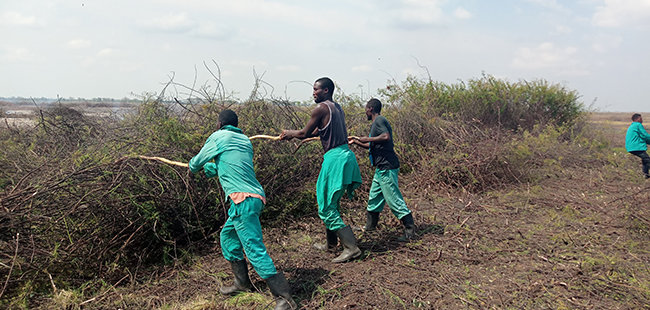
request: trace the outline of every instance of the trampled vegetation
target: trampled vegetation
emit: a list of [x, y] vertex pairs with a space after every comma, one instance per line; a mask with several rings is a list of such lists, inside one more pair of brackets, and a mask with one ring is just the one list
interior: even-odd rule
[[[647, 259], [648, 219], [634, 202], [648, 195], [634, 184], [643, 182], [634, 161], [610, 139], [612, 132], [593, 128], [576, 92], [542, 80], [511, 82], [485, 77], [451, 85], [413, 78], [387, 86], [381, 93], [385, 107], [382, 113], [392, 122], [401, 163], [402, 186], [419, 226], [420, 239], [403, 246], [392, 241], [400, 225], [386, 210], [382, 215], [379, 234], [357, 236], [364, 254], [358, 262], [332, 266], [325, 254], [310, 251], [311, 238], [322, 238], [322, 225], [317, 218], [314, 191], [322, 150], [316, 142], [297, 149], [295, 142], [253, 142], [257, 175], [269, 198], [262, 218], [267, 246], [275, 262], [286, 274], [303, 309], [331, 309], [351, 305], [362, 309], [429, 308], [576, 308], [643, 307], [649, 304]], [[170, 94], [168, 88], [162, 95], [147, 97], [137, 110], [123, 117], [92, 117], [73, 107], [61, 106], [34, 114], [35, 126], [2, 128], [0, 134], [0, 277], [3, 281], [0, 305], [10, 308], [77, 309], [85, 308], [264, 309], [271, 299], [265, 291], [229, 298], [217, 295], [216, 286], [230, 278], [216, 242], [228, 207], [217, 182], [181, 168], [139, 159], [137, 155], [159, 156], [186, 163], [198, 151], [209, 134], [214, 131], [218, 113], [226, 107], [237, 111], [244, 134], [279, 134], [282, 129], [301, 127], [309, 116], [309, 108], [278, 99], [262, 98], [256, 90], [244, 103], [231, 100], [217, 87]], [[355, 149], [365, 182], [354, 201], [344, 203], [346, 222], [362, 222], [368, 185], [373, 173], [363, 150]], [[360, 97], [340, 95], [336, 99], [345, 107], [350, 135], [366, 135], [369, 128]], [[618, 213], [607, 209], [615, 204]]]

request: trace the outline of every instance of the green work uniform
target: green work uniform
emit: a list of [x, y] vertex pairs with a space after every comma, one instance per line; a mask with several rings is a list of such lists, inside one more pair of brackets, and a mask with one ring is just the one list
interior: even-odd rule
[[[240, 129], [226, 124], [208, 138], [200, 152], [190, 160], [189, 165], [190, 170], [195, 173], [204, 168], [207, 177], [218, 176], [222, 188], [227, 196], [234, 193], [248, 193], [266, 197], [262, 187], [256, 178], [253, 163], [253, 149], [250, 140], [244, 135]], [[264, 245], [259, 216], [263, 208], [263, 203], [260, 198], [248, 197], [242, 203], [234, 204], [230, 199], [229, 217], [223, 227], [220, 237], [223, 256], [229, 261], [235, 261], [244, 260], [244, 252], [255, 270], [261, 278], [266, 279], [278, 273]], [[214, 163], [209, 161], [214, 159]]]
[[369, 212], [381, 212], [383, 209], [385, 204], [388, 204], [391, 211], [398, 219], [402, 219], [405, 216], [411, 213], [406, 204], [398, 186], [398, 178], [399, 168], [388, 170], [381, 170], [377, 168], [373, 178], [369, 195], [367, 210]]
[[411, 213], [405, 202], [398, 185], [399, 161], [394, 151], [394, 146], [392, 138], [393, 134], [390, 124], [384, 116], [379, 114], [371, 126], [370, 137], [375, 137], [387, 132], [392, 139], [384, 142], [370, 142], [370, 156], [371, 164], [376, 167], [375, 174], [372, 181], [367, 208], [367, 212], [381, 212], [386, 202], [393, 213], [399, 220]]
[[647, 151], [647, 144], [650, 144], [650, 136], [643, 126], [643, 124], [639, 122], [632, 122], [628, 129], [626, 133], [626, 138], [625, 145], [627, 152], [640, 151]]
[[322, 166], [317, 183], [317, 191], [318, 213], [328, 230], [336, 231], [346, 226], [343, 221], [340, 215], [340, 200], [346, 191], [349, 198], [353, 198], [353, 191], [361, 185], [362, 181], [359, 168], [354, 154], [349, 148], [347, 144], [344, 144], [331, 149], [324, 154]]

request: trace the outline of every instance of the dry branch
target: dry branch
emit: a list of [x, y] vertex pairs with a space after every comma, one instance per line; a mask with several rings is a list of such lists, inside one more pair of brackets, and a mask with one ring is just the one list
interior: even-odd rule
[[155, 160], [163, 162], [169, 164], [187, 168], [188, 167], [188, 163], [184, 163], [170, 160], [165, 158], [159, 157], [152, 157], [140, 155], [139, 158], [151, 160]]

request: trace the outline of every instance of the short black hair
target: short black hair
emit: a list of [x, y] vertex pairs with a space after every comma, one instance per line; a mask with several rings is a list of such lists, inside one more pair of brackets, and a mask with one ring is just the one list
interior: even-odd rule
[[380, 114], [382, 107], [381, 101], [375, 98], [372, 98], [367, 102], [366, 107], [370, 107], [373, 108], [373, 112]]
[[636, 121], [637, 119], [641, 117], [641, 115], [637, 113], [636, 113], [634, 114], [633, 114], [631, 119], [633, 120], [631, 121]]
[[334, 83], [330, 78], [326, 77], [323, 77], [316, 80], [315, 83], [320, 83], [321, 87], [329, 89], [329, 93], [332, 94], [334, 93], [335, 87]]
[[222, 123], [222, 126], [230, 125], [236, 127], [238, 126], [238, 118], [235, 112], [229, 109], [228, 109], [221, 111], [218, 118], [218, 121]]

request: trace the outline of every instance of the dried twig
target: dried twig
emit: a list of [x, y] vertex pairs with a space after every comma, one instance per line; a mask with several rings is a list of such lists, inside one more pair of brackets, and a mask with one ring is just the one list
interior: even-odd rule
[[7, 278], [2, 289], [2, 291], [0, 291], [0, 298], [2, 297], [4, 293], [10, 279], [17, 256], [18, 252], [19, 244], [19, 233], [17, 233], [16, 236], [16, 243], [15, 252], [10, 269], [7, 275]]
[[307, 138], [302, 140], [296, 147], [296, 148], [293, 153], [296, 153], [298, 150], [304, 143], [316, 140], [320, 140], [320, 137], [310, 137], [312, 138]]

